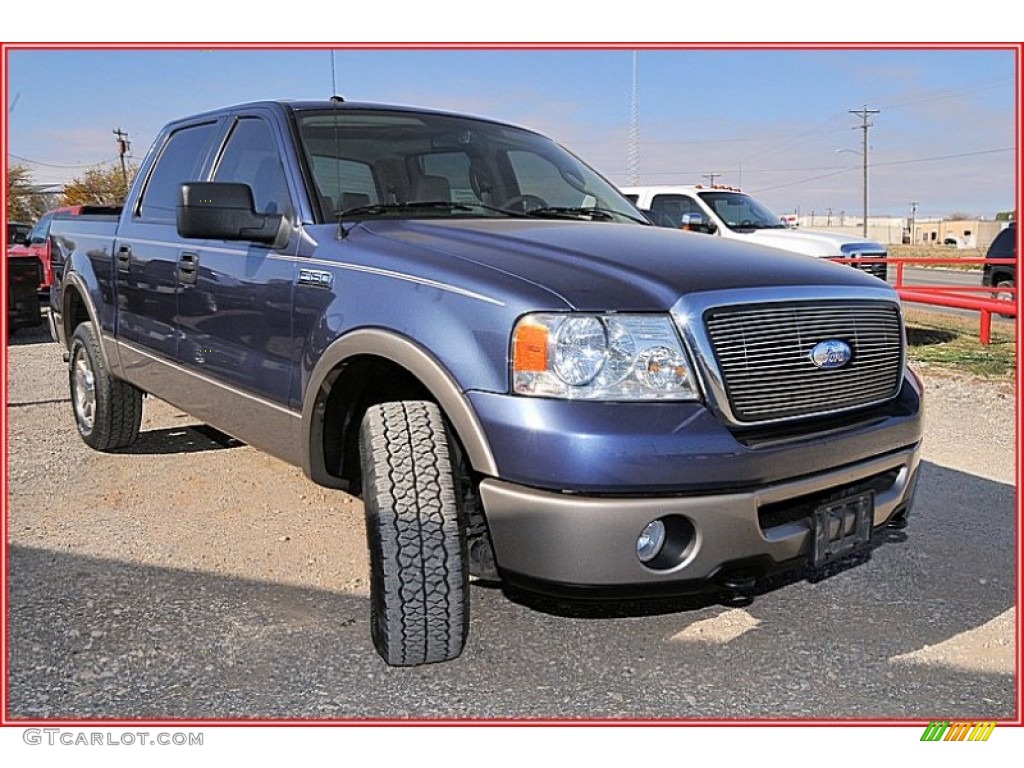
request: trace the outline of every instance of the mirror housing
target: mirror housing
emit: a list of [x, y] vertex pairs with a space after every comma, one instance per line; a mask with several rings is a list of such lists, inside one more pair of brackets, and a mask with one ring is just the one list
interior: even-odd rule
[[214, 182], [188, 182], [181, 185], [179, 203], [176, 209], [177, 232], [182, 238], [253, 242], [267, 245], [273, 248], [282, 248], [287, 244], [290, 233], [290, 226], [285, 216], [278, 214], [268, 214], [256, 213], [251, 189], [247, 184]]
[[699, 213], [684, 213], [681, 217], [680, 229], [710, 234], [714, 234], [717, 230], [717, 226], [712, 222]]

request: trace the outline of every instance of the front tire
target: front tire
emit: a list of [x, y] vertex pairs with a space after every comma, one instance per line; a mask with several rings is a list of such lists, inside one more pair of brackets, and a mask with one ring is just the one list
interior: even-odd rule
[[92, 326], [88, 323], [82, 323], [73, 332], [69, 354], [69, 381], [73, 414], [80, 435], [87, 445], [99, 451], [107, 451], [128, 446], [135, 442], [139, 434], [142, 414], [142, 392], [131, 384], [115, 378], [108, 372]]
[[469, 595], [465, 522], [458, 504], [448, 435], [439, 407], [429, 402], [406, 401], [376, 405], [367, 410], [360, 429], [363, 500], [365, 509], [370, 563], [371, 634], [376, 651], [390, 666], [412, 666], [455, 659], [463, 650], [469, 629]]

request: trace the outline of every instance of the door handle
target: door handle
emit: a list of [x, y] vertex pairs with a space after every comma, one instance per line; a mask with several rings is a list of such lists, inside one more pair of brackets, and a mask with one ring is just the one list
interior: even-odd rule
[[130, 270], [132, 249], [130, 245], [121, 245], [117, 251], [117, 268], [119, 273], [128, 273]]
[[198, 254], [190, 252], [182, 252], [179, 257], [178, 267], [179, 279], [184, 284], [196, 285], [197, 280], [198, 268]]

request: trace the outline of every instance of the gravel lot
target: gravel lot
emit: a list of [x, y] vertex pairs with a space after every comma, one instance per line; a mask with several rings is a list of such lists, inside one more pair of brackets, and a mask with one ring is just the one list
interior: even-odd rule
[[9, 717], [38, 719], [77, 717], [301, 717], [305, 718], [742, 717], [1013, 717], [1014, 711], [1015, 434], [1013, 386], [927, 370], [926, 466], [911, 527], [861, 561], [821, 581], [795, 579], [739, 609], [699, 600], [597, 610], [509, 600], [497, 590], [474, 586], [471, 636], [465, 654], [453, 663], [404, 670], [385, 667], [369, 644], [365, 539], [360, 501], [313, 485], [297, 470], [205, 427], [160, 401], [147, 398], [141, 441], [117, 455], [92, 452], [74, 432], [60, 350], [44, 332], [20, 331], [8, 343], [8, 461]]

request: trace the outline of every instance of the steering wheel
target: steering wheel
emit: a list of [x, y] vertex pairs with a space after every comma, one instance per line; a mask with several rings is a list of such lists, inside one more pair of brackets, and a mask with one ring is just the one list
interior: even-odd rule
[[548, 202], [542, 198], [536, 195], [527, 193], [513, 196], [504, 201], [500, 207], [508, 209], [519, 210], [525, 213], [536, 209], [548, 207]]
[[753, 227], [753, 223], [750, 219], [745, 219], [740, 222], [737, 226], [741, 228], [748, 227]]

